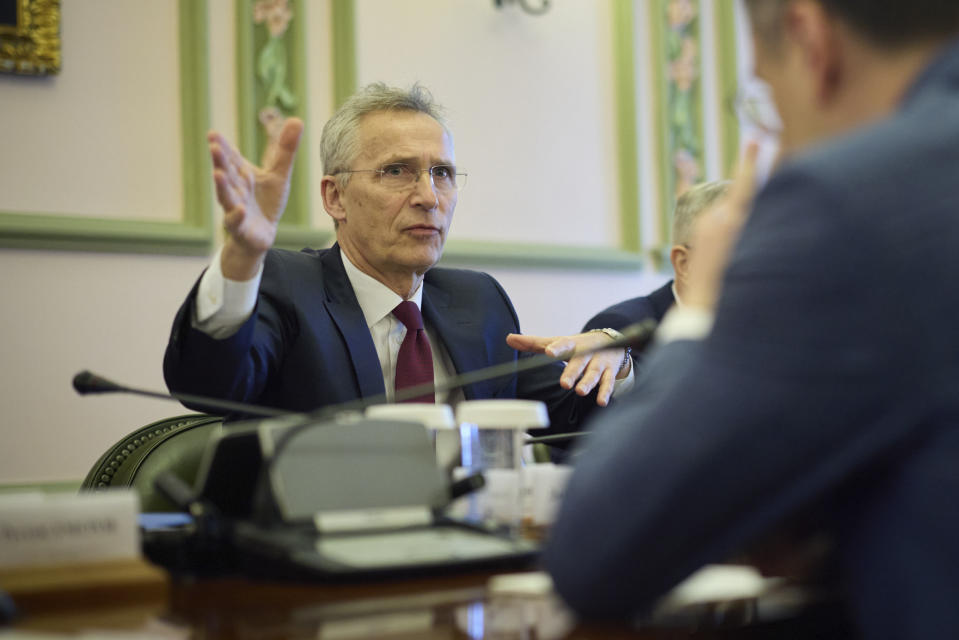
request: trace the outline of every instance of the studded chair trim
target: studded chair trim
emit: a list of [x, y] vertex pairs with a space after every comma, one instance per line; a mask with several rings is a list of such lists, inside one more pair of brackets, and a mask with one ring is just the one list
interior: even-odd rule
[[130, 486], [139, 466], [152, 450], [174, 435], [186, 430], [212, 423], [222, 421], [222, 417], [203, 414], [187, 414], [157, 421], [140, 428], [126, 436], [107, 451], [93, 466], [81, 485], [81, 490], [103, 489], [115, 486]]

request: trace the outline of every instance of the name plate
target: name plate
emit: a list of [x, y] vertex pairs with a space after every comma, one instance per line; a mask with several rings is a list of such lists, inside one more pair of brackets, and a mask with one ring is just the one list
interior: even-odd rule
[[56, 565], [133, 558], [140, 557], [140, 543], [137, 522], [139, 503], [137, 494], [130, 489], [79, 494], [44, 494], [40, 493], [0, 494], [0, 568]]

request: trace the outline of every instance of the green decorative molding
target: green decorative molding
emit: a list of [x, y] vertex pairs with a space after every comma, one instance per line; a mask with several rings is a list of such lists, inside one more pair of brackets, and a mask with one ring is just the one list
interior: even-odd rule
[[524, 243], [475, 241], [452, 238], [447, 242], [441, 263], [445, 265], [464, 264], [487, 266], [497, 266], [543, 268], [564, 268], [614, 270], [636, 270], [644, 266], [644, 259], [640, 254], [622, 249]]
[[51, 493], [78, 492], [81, 486], [82, 480], [73, 480], [55, 481], [31, 483], [0, 483], [0, 494], [21, 493], [28, 492]]
[[657, 225], [655, 237], [647, 239], [645, 248], [655, 259], [668, 243], [669, 200], [666, 195], [667, 191], [666, 182], [668, 172], [664, 163], [664, 151], [667, 147], [666, 125], [665, 74], [665, 60], [659, 0], [647, 0], [648, 17], [649, 23], [647, 48], [651, 81], [651, 95], [647, 96], [647, 102], [652, 112], [653, 132], [655, 148], [653, 172], [656, 176], [658, 187], [655, 191], [655, 211], [646, 214], [656, 216]]
[[703, 126], [701, 80], [701, 40], [699, 36], [700, 10], [699, 0], [651, 0], [648, 4], [650, 12], [650, 32], [655, 106], [654, 110], [658, 154], [660, 237], [651, 246], [655, 255], [667, 244], [673, 203], [680, 193], [703, 178]]
[[618, 146], [620, 197], [620, 243], [623, 250], [633, 253], [639, 253], [642, 245], [640, 223], [638, 145], [635, 72], [634, 21], [633, 3], [629, 0], [617, 0], [613, 6], [613, 37], [615, 68], [616, 111], [618, 131]]
[[329, 231], [300, 227], [294, 227], [287, 225], [281, 225], [278, 230], [275, 246], [296, 251], [306, 247], [317, 249], [329, 247], [335, 241], [335, 236], [333, 231]]
[[205, 133], [209, 127], [209, 74], [207, 0], [178, 0], [178, 24], [183, 186], [183, 216], [179, 222], [142, 221], [135, 219], [109, 219], [52, 212], [44, 214], [17, 212], [0, 212], [0, 246], [18, 248], [120, 252], [199, 254], [208, 253], [213, 234], [211, 215], [212, 207], [212, 180], [205, 141]]
[[740, 140], [739, 121], [732, 104], [738, 91], [738, 70], [737, 37], [735, 13], [735, 3], [729, 0], [716, 3], [715, 25], [716, 29], [715, 38], [717, 43], [716, 68], [721, 103], [720, 120], [720, 137], [722, 165], [724, 176], [731, 177], [737, 162]]
[[35, 214], [0, 213], [0, 246], [11, 248], [62, 250], [77, 250], [97, 252], [146, 253], [201, 255], [209, 252], [212, 230], [175, 223], [101, 219], [59, 214]]
[[[254, 163], [258, 163], [268, 142], [267, 128], [272, 125], [261, 122], [261, 114], [272, 113], [274, 126], [278, 128], [284, 117], [296, 116], [306, 121], [307, 115], [306, 46], [306, 2], [298, 0], [278, 4], [264, 3], [260, 0], [236, 0], [237, 87], [239, 150]], [[303, 133], [293, 173], [288, 204], [281, 220], [277, 246], [299, 249], [304, 245], [295, 246], [297, 239], [305, 235], [311, 237], [311, 203], [310, 164], [312, 151], [308, 126]], [[264, 13], [260, 25], [253, 21], [257, 9]]]
[[331, 21], [332, 27], [331, 50], [333, 77], [333, 90], [334, 108], [338, 108], [346, 99], [357, 90], [356, 38], [355, 9], [353, 0], [331, 0]]

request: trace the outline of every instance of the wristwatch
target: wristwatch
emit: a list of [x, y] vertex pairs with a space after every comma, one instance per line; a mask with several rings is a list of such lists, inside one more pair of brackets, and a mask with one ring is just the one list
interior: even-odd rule
[[[624, 338], [623, 334], [616, 330], [611, 328], [597, 328], [589, 331], [590, 332], [600, 332], [605, 334], [615, 341]], [[624, 357], [617, 372], [617, 376], [618, 376], [631, 365], [631, 347], [626, 345], [625, 350]]]

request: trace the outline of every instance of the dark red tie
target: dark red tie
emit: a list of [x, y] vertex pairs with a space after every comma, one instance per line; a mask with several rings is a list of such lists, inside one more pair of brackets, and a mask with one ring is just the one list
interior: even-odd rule
[[[406, 327], [407, 331], [398, 353], [395, 380], [396, 391], [423, 383], [432, 383], [434, 379], [431, 347], [423, 325], [423, 320], [419, 309], [413, 301], [403, 301], [392, 312]], [[410, 402], [435, 403], [433, 392], [403, 401]]]

